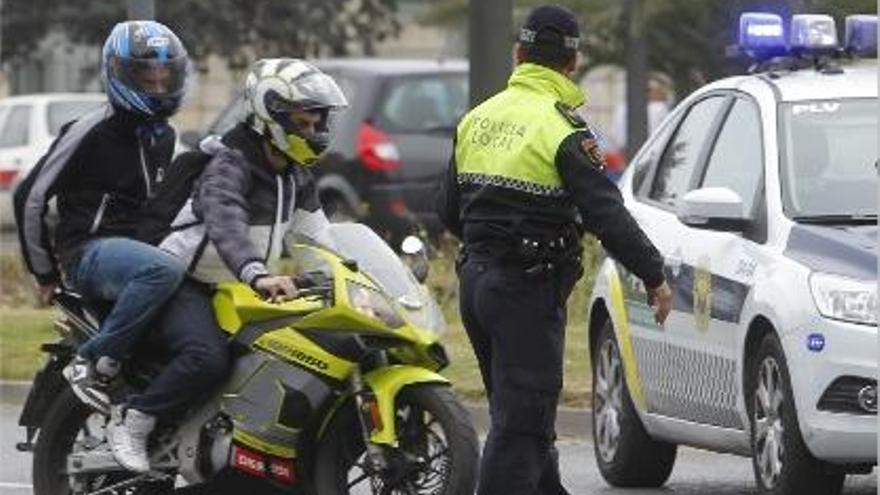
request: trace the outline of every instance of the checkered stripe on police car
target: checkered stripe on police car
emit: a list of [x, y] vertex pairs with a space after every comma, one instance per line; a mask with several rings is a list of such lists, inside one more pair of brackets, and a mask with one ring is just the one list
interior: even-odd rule
[[743, 429], [736, 407], [736, 370], [734, 361], [705, 353], [680, 348], [664, 343], [646, 339], [634, 338], [633, 344], [648, 410], [662, 415], [726, 428]]
[[458, 175], [458, 182], [460, 185], [465, 184], [484, 186], [490, 185], [541, 196], [561, 197], [566, 194], [563, 189], [556, 187], [543, 185], [502, 176], [470, 173], [462, 173]]

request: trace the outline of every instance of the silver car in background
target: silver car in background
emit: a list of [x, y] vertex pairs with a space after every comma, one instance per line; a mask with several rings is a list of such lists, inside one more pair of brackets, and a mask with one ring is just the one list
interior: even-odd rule
[[81, 116], [106, 102], [106, 96], [101, 93], [46, 93], [11, 97], [0, 100], [0, 229], [14, 229], [14, 219], [12, 201], [12, 194], [15, 188], [49, 147], [64, 124]]

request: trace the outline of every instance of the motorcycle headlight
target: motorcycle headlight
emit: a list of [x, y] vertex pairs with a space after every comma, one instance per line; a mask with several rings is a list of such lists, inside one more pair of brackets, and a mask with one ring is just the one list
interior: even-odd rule
[[874, 325], [877, 323], [877, 291], [876, 282], [857, 280], [825, 273], [813, 272], [809, 279], [812, 295], [820, 315], [830, 318], [854, 323]]
[[378, 291], [370, 287], [354, 282], [348, 282], [347, 287], [349, 301], [358, 312], [366, 316], [379, 320], [389, 327], [394, 328], [398, 328], [403, 326], [405, 322], [394, 309], [388, 298]]

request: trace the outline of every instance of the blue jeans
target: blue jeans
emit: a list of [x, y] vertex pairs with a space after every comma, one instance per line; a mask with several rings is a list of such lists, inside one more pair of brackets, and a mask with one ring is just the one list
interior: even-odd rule
[[88, 359], [95, 360], [103, 355], [121, 361], [127, 358], [131, 349], [149, 327], [161, 307], [175, 292], [183, 279], [187, 269], [181, 260], [153, 246], [130, 239], [114, 237], [94, 240], [88, 243], [73, 273], [71, 282], [88, 301], [114, 301], [113, 308], [101, 325], [99, 333], [80, 348], [78, 353]]

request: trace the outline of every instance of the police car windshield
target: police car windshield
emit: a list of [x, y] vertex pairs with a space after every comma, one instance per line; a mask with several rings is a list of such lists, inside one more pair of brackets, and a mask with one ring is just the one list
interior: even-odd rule
[[812, 218], [863, 218], [877, 213], [877, 171], [874, 165], [877, 155], [877, 122], [876, 99], [858, 99], [801, 101], [781, 104], [780, 113], [781, 182], [784, 208], [787, 215], [797, 220], [808, 220]]

